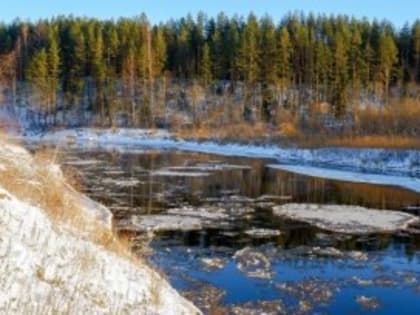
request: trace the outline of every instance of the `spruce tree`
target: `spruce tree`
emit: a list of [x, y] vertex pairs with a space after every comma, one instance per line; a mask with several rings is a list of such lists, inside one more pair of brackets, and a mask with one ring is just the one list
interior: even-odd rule
[[48, 40], [47, 52], [48, 75], [48, 79], [50, 106], [50, 111], [55, 111], [57, 104], [57, 95], [59, 87], [60, 77], [60, 52], [58, 40], [56, 33], [56, 30], [52, 28], [49, 33]]
[[25, 76], [30, 86], [32, 92], [35, 97], [35, 101], [39, 109], [46, 115], [48, 111], [49, 107], [49, 90], [50, 88], [48, 80], [49, 73], [48, 72], [48, 59], [47, 54], [45, 48], [43, 48], [36, 52], [29, 58], [29, 62], [26, 71]]
[[391, 78], [391, 72], [394, 65], [397, 61], [398, 54], [396, 45], [394, 40], [391, 35], [385, 33], [381, 35], [379, 45], [379, 66], [380, 76], [383, 86], [384, 96], [386, 104], [388, 101], [389, 90], [389, 86]]
[[211, 69], [212, 67], [211, 62], [210, 49], [208, 44], [206, 43], [205, 42], [202, 48], [201, 58], [200, 67], [200, 74], [203, 85], [207, 85], [211, 82], [212, 78], [212, 74]]

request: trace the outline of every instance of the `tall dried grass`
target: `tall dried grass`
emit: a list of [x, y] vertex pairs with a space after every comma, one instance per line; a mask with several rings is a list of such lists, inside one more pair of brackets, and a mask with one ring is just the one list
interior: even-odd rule
[[413, 99], [404, 99], [400, 100], [395, 100], [390, 103], [390, 105], [383, 107], [369, 107], [355, 110], [355, 120], [354, 133], [358, 135], [383, 135], [407, 137], [415, 137], [420, 135], [420, 101]]
[[[19, 199], [44, 210], [47, 215], [56, 223], [64, 224], [79, 232], [95, 243], [113, 252], [134, 262], [140, 262], [140, 258], [131, 251], [133, 239], [128, 237], [120, 237], [111, 229], [100, 222], [95, 221], [88, 217], [82, 210], [82, 205], [72, 190], [79, 191], [82, 186], [81, 176], [75, 168], [65, 167], [62, 172], [58, 165], [61, 160], [61, 153], [58, 147], [53, 149], [40, 149], [33, 156], [27, 155], [22, 157], [10, 155], [5, 156], [0, 154], [0, 185]], [[17, 146], [16, 142], [11, 144], [7, 137], [3, 135], [0, 141], [8, 145]]]
[[277, 132], [264, 123], [251, 123], [243, 122], [241, 123], [235, 123], [218, 126], [202, 125], [188, 129], [181, 129], [176, 132], [176, 135], [181, 138], [204, 140], [219, 140], [230, 141], [249, 142], [263, 140], [269, 137], [274, 136]]
[[53, 220], [63, 221], [75, 224], [81, 220], [81, 213], [78, 204], [73, 200], [66, 198], [67, 184], [65, 178], [60, 175], [59, 170], [56, 166], [56, 153], [44, 151], [35, 155], [33, 159], [21, 159], [16, 157], [17, 160], [10, 160], [0, 156], [0, 160], [4, 167], [0, 171], [0, 185], [18, 198], [43, 209]]

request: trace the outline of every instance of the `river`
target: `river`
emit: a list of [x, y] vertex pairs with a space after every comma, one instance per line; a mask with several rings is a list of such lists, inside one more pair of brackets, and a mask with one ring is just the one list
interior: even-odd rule
[[[264, 311], [269, 314], [311, 313], [358, 314], [420, 314], [420, 235], [404, 233], [355, 236], [327, 232], [308, 225], [276, 217], [272, 211], [273, 206], [289, 202], [357, 205], [380, 209], [408, 210], [420, 205], [420, 194], [395, 187], [346, 182], [306, 176], [271, 168], [269, 159], [227, 157], [208, 154], [170, 150], [137, 149], [132, 151], [68, 149], [60, 153], [63, 167], [76, 169], [79, 174], [82, 190], [92, 198], [103, 203], [113, 211], [118, 232], [133, 239], [133, 249], [168, 277], [172, 285], [208, 314], [258, 314]], [[129, 224], [131, 217], [168, 216], [168, 213], [205, 219], [198, 228], [171, 228], [153, 233], [135, 230]]]

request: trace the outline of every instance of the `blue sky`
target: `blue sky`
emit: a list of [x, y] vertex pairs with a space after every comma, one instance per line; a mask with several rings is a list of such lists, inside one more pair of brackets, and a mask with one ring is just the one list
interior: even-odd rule
[[215, 16], [218, 12], [223, 11], [230, 15], [236, 14], [245, 15], [252, 11], [260, 16], [267, 13], [277, 20], [284, 16], [287, 12], [294, 11], [334, 14], [343, 13], [351, 16], [384, 19], [389, 20], [399, 27], [407, 21], [411, 22], [420, 17], [420, 0], [287, 0], [207, 0], [203, 1], [183, 0], [151, 0], [147, 1], [137, 0], [0, 0], [8, 3], [0, 8], [0, 21], [9, 22], [16, 17], [34, 20], [63, 14], [65, 15], [72, 14], [76, 15], [103, 18], [117, 18], [121, 16], [129, 17], [145, 12], [152, 22], [165, 21], [171, 17], [178, 18], [190, 13], [194, 15], [201, 10], [205, 12], [210, 16]]

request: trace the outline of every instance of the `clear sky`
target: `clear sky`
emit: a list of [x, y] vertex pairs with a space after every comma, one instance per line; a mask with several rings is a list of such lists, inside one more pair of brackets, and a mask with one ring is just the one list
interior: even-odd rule
[[72, 15], [105, 18], [131, 17], [145, 12], [150, 20], [154, 23], [184, 16], [190, 13], [194, 15], [201, 10], [211, 16], [216, 16], [218, 12], [223, 11], [229, 15], [237, 14], [246, 15], [251, 11], [260, 16], [268, 12], [276, 21], [291, 11], [298, 11], [320, 13], [346, 14], [351, 16], [384, 19], [389, 20], [399, 27], [403, 25], [405, 21], [411, 22], [420, 17], [420, 0], [294, 0], [207, 0], [203, 1], [193, 0], [151, 0], [147, 1], [137, 0], [0, 0], [3, 4], [0, 10], [0, 21], [9, 22], [15, 18], [35, 20], [39, 18], [47, 18], [58, 15]]

